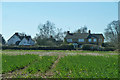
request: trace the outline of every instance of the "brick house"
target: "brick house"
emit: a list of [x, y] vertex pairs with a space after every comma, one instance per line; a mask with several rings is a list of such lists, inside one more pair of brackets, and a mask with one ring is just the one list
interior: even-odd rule
[[68, 31], [67, 30], [67, 35], [66, 35], [64, 40], [66, 41], [64, 42], [71, 43], [76, 47], [80, 47], [84, 44], [93, 44], [97, 45], [102, 46], [102, 43], [104, 43], [104, 38], [103, 34], [92, 34], [90, 30], [89, 31], [88, 33], [71, 33]]

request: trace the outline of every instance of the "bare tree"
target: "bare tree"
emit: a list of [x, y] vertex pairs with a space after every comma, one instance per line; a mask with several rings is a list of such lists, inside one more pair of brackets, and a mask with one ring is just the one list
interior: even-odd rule
[[87, 33], [87, 27], [85, 26], [83, 27], [82, 27], [76, 31], [74, 32], [77, 33]]
[[120, 35], [120, 21], [119, 20], [117, 21], [113, 21], [109, 24], [108, 24], [107, 28], [106, 28], [104, 33], [105, 35], [106, 40], [109, 42], [111, 42], [114, 46], [118, 46], [119, 40], [118, 42]]
[[49, 21], [48, 21], [44, 24], [39, 24], [38, 29], [39, 33], [37, 34], [35, 34], [41, 38], [41, 39], [45, 38], [49, 38], [52, 34], [53, 37], [55, 33], [54, 28], [55, 30], [54, 24]]
[[57, 41], [60, 41], [64, 39], [64, 33], [62, 32], [62, 28], [58, 29], [60, 28], [57, 28], [55, 38]]
[[34, 38], [38, 45], [49, 45], [49, 47], [51, 43], [51, 45], [55, 44], [53, 45], [58, 44], [56, 42], [63, 40], [63, 36], [62, 29], [56, 28], [54, 23], [52, 23], [49, 21], [48, 21], [44, 24], [40, 24], [38, 27], [38, 29], [39, 33], [35, 35], [37, 36]]

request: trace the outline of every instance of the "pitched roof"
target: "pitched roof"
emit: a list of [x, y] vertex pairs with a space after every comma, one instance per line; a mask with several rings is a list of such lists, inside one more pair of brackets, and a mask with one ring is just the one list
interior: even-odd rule
[[15, 33], [11, 38], [10, 37], [8, 41], [15, 35], [19, 37], [21, 41], [24, 37], [25, 38], [28, 40], [32, 37], [30, 36], [25, 35], [27, 34]]
[[86, 38], [90, 35], [87, 33], [71, 33], [67, 34], [65, 38]]
[[103, 34], [95, 34], [83, 33], [71, 33], [67, 34], [65, 38], [66, 38], [70, 39], [68, 38], [77, 39], [75, 38], [79, 39], [77, 38], [83, 39], [93, 37], [99, 38], [103, 37], [104, 38]]
[[14, 35], [18, 36], [21, 40], [25, 37], [19, 33], [15, 33]]
[[99, 38], [103, 37], [104, 38], [103, 34], [91, 34], [91, 36], [93, 36], [97, 38]]
[[25, 37], [29, 42], [29, 39], [32, 37], [30, 36], [25, 36]]

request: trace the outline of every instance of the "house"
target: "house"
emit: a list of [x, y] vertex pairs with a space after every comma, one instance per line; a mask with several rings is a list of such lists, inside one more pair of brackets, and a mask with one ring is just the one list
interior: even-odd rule
[[5, 39], [3, 37], [1, 33], [0, 36], [0, 44], [5, 45], [6, 43]]
[[70, 43], [71, 43], [76, 47], [80, 47], [84, 44], [93, 44], [97, 45], [102, 46], [103, 41], [104, 43], [104, 38], [103, 34], [92, 34], [90, 30], [89, 31], [88, 33], [71, 33], [68, 31], [67, 30], [67, 34], [65, 38], [65, 42]]
[[34, 45], [35, 43], [34, 39], [33, 41], [31, 37], [32, 36], [28, 36], [24, 34], [20, 33], [16, 33], [11, 37], [9, 38], [7, 44], [10, 45]]

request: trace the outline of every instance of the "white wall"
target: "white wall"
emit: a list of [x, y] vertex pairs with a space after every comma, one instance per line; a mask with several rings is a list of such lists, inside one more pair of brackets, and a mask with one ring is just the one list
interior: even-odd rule
[[29, 42], [29, 44], [32, 45], [36, 44], [35, 43], [30, 37]]
[[20, 41], [20, 38], [17, 36], [15, 35], [11, 37], [11, 39], [6, 43], [9, 45], [14, 44], [18, 41]]
[[21, 42], [20, 41], [19, 45], [31, 45], [27, 42], [29, 41], [25, 38], [23, 38]]
[[10, 40], [9, 40], [7, 44], [10, 45], [14, 45], [17, 41], [21, 41], [19, 44], [20, 45], [34, 45], [35, 43], [30, 37], [29, 41], [25, 38], [24, 38], [21, 40], [20, 39], [18, 36], [14, 35], [13, 35]]

